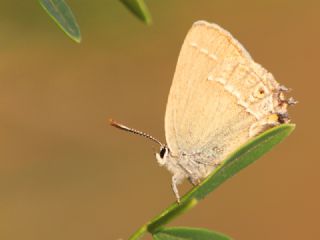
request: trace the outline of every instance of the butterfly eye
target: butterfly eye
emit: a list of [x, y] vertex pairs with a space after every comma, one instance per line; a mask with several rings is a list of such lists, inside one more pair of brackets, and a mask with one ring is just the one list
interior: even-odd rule
[[162, 147], [159, 154], [161, 158], [164, 158], [165, 154], [166, 156], [167, 151], [167, 147], [165, 146], [163, 147]]

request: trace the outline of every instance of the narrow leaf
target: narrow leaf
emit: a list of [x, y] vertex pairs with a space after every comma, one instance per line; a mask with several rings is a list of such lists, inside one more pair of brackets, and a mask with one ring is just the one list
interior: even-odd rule
[[215, 232], [207, 230], [207, 229], [196, 228], [178, 227], [174, 227], [170, 228], [162, 228], [153, 235], [153, 236], [155, 240], [230, 240], [232, 239], [220, 233]]
[[145, 0], [120, 0], [134, 15], [144, 22], [149, 25], [153, 22], [152, 21], [151, 15], [144, 1]]
[[58, 26], [72, 39], [78, 43], [82, 42], [81, 41], [81, 35], [79, 27], [75, 18], [71, 10], [71, 9], [64, 0], [39, 0], [40, 4], [51, 18], [55, 21]]
[[203, 182], [199, 188], [193, 189], [188, 197], [193, 197], [199, 200], [205, 197], [209, 193], [215, 189], [225, 181], [230, 178], [238, 172], [252, 163], [270, 150], [279, 143], [285, 138], [294, 130], [295, 126], [294, 124], [284, 124], [277, 127], [275, 127], [263, 133], [247, 143], [240, 148], [229, 156], [219, 168], [214, 172]]
[[168, 223], [183, 212], [195, 206], [198, 201], [200, 200], [238, 172], [252, 163], [279, 143], [289, 135], [294, 130], [295, 126], [294, 124], [283, 124], [268, 130], [250, 141], [231, 154], [226, 159], [221, 165], [198, 186], [194, 188], [182, 198], [180, 204], [174, 203], [146, 225], [149, 232], [154, 233], [164, 225]]

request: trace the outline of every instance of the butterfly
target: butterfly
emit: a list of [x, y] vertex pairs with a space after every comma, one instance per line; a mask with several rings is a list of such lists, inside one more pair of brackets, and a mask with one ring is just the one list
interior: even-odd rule
[[160, 149], [156, 156], [159, 165], [167, 168], [172, 174], [172, 188], [178, 202], [181, 200], [177, 186], [185, 179], [188, 179], [193, 185], [197, 185], [213, 171], [225, 158], [229, 154], [234, 151], [250, 139], [268, 129], [277, 125], [290, 122], [287, 107], [297, 102], [292, 98], [287, 99], [284, 94], [288, 89], [277, 82], [271, 73], [254, 61], [244, 47], [228, 32], [218, 25], [204, 21], [198, 21], [193, 24], [184, 41], [178, 60], [168, 99], [165, 116], [165, 125], [166, 145], [148, 134], [128, 127], [113, 120], [109, 121], [112, 126], [149, 138], [160, 145]]

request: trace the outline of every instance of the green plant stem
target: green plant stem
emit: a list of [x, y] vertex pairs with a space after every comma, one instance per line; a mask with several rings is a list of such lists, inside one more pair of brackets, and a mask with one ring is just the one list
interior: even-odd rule
[[136, 240], [141, 238], [147, 231], [147, 224], [146, 224], [141, 227], [135, 232], [134, 233], [133, 235], [129, 237], [129, 240]]
[[183, 213], [194, 207], [198, 202], [198, 200], [194, 198], [190, 198], [192, 199], [188, 199], [185, 201], [181, 201], [181, 203], [179, 204], [175, 203], [171, 205], [172, 206], [168, 208], [148, 223], [147, 229], [150, 233], [154, 233], [155, 232], [160, 228], [174, 219]]
[[182, 200], [180, 204], [174, 203], [160, 214], [156, 217], [138, 229], [129, 239], [130, 240], [135, 240], [139, 239], [147, 232], [154, 233], [164, 225], [180, 215], [181, 214], [187, 211], [195, 206], [198, 202], [194, 197], [193, 199], [189, 199], [185, 201]]

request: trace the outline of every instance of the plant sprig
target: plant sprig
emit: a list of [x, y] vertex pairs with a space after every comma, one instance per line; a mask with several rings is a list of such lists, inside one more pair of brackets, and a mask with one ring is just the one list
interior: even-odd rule
[[212, 236], [208, 239], [214, 239], [218, 240], [223, 239], [231, 239], [225, 236], [220, 237], [219, 234], [208, 230], [187, 228], [174, 228], [177, 230], [170, 230], [164, 226], [181, 214], [192, 208], [202, 199], [228, 179], [255, 161], [270, 150], [276, 145], [286, 138], [295, 128], [295, 124], [283, 124], [266, 131], [248, 142], [227, 157], [218, 168], [215, 169], [201, 184], [194, 188], [181, 198], [180, 204], [174, 203], [153, 219], [138, 229], [130, 238], [130, 240], [134, 240], [138, 239], [147, 232], [153, 235], [155, 240], [194, 239], [206, 239], [200, 236], [207, 233], [207, 236]]
[[[47, 13], [66, 34], [73, 40], [78, 43], [82, 42], [81, 41], [81, 35], [80, 28], [72, 11], [68, 4], [63, 0], [39, 0], [40, 4]], [[148, 25], [152, 23], [151, 15], [146, 5], [143, 0], [120, 0], [129, 11], [139, 19]]]

